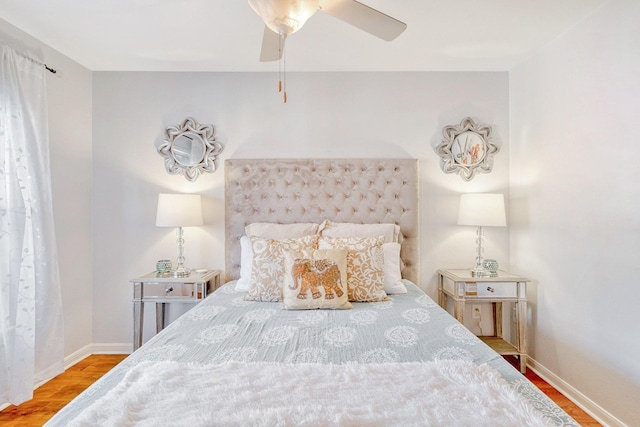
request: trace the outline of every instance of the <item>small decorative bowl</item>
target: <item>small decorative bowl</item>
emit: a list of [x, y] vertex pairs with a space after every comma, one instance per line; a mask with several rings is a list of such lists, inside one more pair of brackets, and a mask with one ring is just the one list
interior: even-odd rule
[[492, 273], [497, 273], [498, 268], [499, 270], [499, 265], [497, 261], [493, 259], [485, 259], [482, 264], [484, 268]]
[[158, 260], [156, 264], [156, 270], [158, 274], [163, 274], [161, 275], [167, 274], [171, 272], [172, 266], [172, 262], [169, 260]]

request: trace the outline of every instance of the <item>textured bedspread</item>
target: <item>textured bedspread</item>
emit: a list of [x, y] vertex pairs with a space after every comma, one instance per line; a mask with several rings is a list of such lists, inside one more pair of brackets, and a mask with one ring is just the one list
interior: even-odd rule
[[413, 284], [405, 281], [409, 294], [391, 296], [389, 301], [374, 303], [354, 303], [353, 310], [330, 311], [326, 310], [294, 311], [283, 310], [281, 303], [262, 303], [243, 300], [244, 293], [236, 293], [232, 282], [225, 285], [208, 298], [174, 322], [68, 405], [47, 424], [51, 426], [66, 425], [96, 399], [103, 396], [121, 382], [128, 371], [144, 361], [173, 361], [197, 364], [219, 364], [227, 362], [250, 362], [342, 364], [356, 363], [373, 364], [404, 362], [468, 361], [476, 365], [486, 364], [499, 372], [507, 383], [537, 409], [554, 425], [578, 426], [572, 419], [530, 383], [521, 374], [467, 330]]

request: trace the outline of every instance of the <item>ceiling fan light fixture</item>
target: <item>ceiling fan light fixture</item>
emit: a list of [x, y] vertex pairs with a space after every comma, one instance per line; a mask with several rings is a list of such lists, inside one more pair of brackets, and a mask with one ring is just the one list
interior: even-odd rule
[[305, 23], [319, 8], [320, 4], [320, 0], [248, 0], [251, 7], [263, 20], [267, 27], [276, 33], [286, 37], [300, 29]]

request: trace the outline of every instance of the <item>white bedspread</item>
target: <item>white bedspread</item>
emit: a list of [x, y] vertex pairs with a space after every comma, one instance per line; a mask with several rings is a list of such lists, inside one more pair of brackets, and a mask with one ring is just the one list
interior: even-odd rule
[[507, 384], [496, 371], [486, 365], [478, 366], [466, 361], [445, 360], [440, 362], [368, 364], [286, 364], [229, 362], [224, 364], [199, 366], [175, 362], [145, 362], [133, 368], [118, 385], [78, 415], [70, 425], [75, 426], [248, 426], [297, 426], [301, 425], [382, 426], [547, 426], [547, 421]]

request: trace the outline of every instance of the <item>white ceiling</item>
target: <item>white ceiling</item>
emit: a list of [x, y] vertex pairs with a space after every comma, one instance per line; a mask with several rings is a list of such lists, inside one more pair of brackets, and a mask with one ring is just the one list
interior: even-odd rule
[[[313, 16], [300, 31], [287, 40], [287, 70], [292, 71], [501, 71], [508, 70], [538, 49], [585, 17], [608, 0], [359, 0], [408, 24], [407, 30], [395, 41], [385, 42], [321, 12]], [[97, 71], [277, 71], [278, 63], [262, 63], [258, 61], [264, 23], [243, 0], [0, 0], [0, 17], [88, 68]]]

